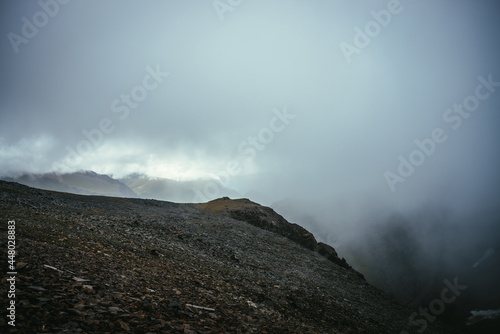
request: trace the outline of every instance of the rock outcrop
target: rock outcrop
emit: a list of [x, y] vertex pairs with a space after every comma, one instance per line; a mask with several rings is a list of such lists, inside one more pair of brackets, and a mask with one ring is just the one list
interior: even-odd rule
[[312, 234], [297, 224], [292, 224], [287, 221], [280, 215], [270, 208], [262, 206], [247, 199], [238, 199], [232, 200], [227, 197], [223, 197], [200, 205], [203, 209], [213, 212], [217, 212], [228, 216], [237, 220], [243, 221], [263, 229], [276, 233], [285, 237], [310, 250], [317, 251], [317, 244], [316, 240]]
[[225, 215], [237, 220], [243, 221], [268, 231], [281, 235], [306, 248], [318, 253], [326, 258], [330, 261], [346, 269], [353, 271], [364, 279], [363, 275], [354, 270], [346, 261], [344, 258], [340, 259], [334, 248], [324, 243], [318, 243], [312, 233], [300, 226], [289, 222], [271, 208], [262, 206], [247, 199], [231, 199], [227, 197], [223, 197], [203, 204], [199, 204], [200, 207], [207, 211]]

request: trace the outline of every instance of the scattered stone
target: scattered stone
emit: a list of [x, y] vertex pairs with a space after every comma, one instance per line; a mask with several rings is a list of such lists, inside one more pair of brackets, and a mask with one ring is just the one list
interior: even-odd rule
[[108, 308], [110, 309], [110, 310], [118, 312], [124, 312], [124, 310], [120, 308], [112, 306]]
[[247, 301], [247, 303], [250, 307], [257, 308], [257, 305], [251, 301]]
[[211, 312], [215, 312], [215, 309], [211, 308], [204, 307], [190, 304], [186, 304], [186, 307], [197, 309], [198, 309]]
[[19, 270], [20, 270], [27, 266], [29, 264], [25, 262], [18, 262], [16, 265], [16, 269]]
[[121, 328], [128, 332], [129, 330], [130, 332], [130, 328], [128, 324], [120, 320], [118, 320], [119, 324], [120, 324]]
[[78, 282], [88, 282], [91, 280], [79, 278], [77, 277], [73, 277], [73, 281], [74, 280]]
[[[123, 198], [84, 196], [36, 190], [13, 183], [0, 181], [0, 212], [16, 212], [16, 228], [23, 243], [16, 260], [27, 264], [16, 282], [16, 333], [23, 333], [239, 333], [389, 333], [412, 332], [407, 323], [414, 311], [394, 303], [392, 299], [371, 286], [354, 273], [320, 257], [310, 251], [319, 245], [304, 230], [293, 226], [268, 209], [246, 200], [223, 200], [224, 207], [207, 210], [197, 205]], [[461, 333], [436, 321], [427, 323], [427, 332], [435, 334]], [[244, 212], [239, 218], [226, 212], [237, 210]], [[0, 319], [0, 328], [6, 328], [5, 319]], [[242, 220], [246, 214], [253, 225]]]
[[48, 302], [52, 300], [49, 298], [39, 297], [41, 298], [37, 298], [41, 303]]

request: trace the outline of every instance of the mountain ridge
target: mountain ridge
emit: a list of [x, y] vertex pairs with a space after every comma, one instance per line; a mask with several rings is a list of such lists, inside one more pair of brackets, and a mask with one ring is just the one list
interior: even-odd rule
[[80, 172], [58, 174], [54, 173], [36, 174], [25, 174], [15, 177], [4, 177], [5, 181], [17, 182], [21, 184], [40, 189], [64, 192], [85, 195], [100, 195], [120, 197], [137, 197], [136, 193], [126, 185], [119, 181], [105, 174], [99, 174], [92, 171], [78, 171]]
[[[159, 177], [154, 177], [143, 174], [133, 173], [121, 178], [114, 178], [106, 174], [100, 174], [93, 171], [78, 171], [80, 172], [66, 173], [22, 174], [17, 176], [0, 178], [6, 181], [17, 182], [34, 188], [72, 193], [84, 195], [99, 195], [119, 197], [129, 197], [146, 198], [184, 203], [190, 203], [196, 201], [202, 202], [224, 196], [237, 197], [242, 197], [238, 192], [228, 188], [215, 179], [207, 179], [180, 181]], [[207, 185], [213, 185], [217, 185], [218, 193], [214, 194], [206, 191]]]
[[225, 215], [234, 219], [244, 221], [250, 224], [283, 236], [301, 245], [306, 248], [318, 253], [340, 266], [354, 271], [359, 276], [364, 279], [364, 276], [349, 265], [344, 258], [339, 258], [337, 253], [333, 247], [324, 243], [317, 241], [313, 234], [298, 224], [288, 222], [284, 217], [279, 214], [272, 208], [263, 206], [245, 198], [232, 200], [228, 197], [225, 197], [197, 205], [205, 211], [213, 212]]

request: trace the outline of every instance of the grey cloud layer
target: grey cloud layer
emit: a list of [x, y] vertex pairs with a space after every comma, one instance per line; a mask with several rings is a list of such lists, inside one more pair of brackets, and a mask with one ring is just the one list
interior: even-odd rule
[[[242, 193], [256, 189], [273, 200], [285, 197], [332, 197], [357, 194], [381, 198], [391, 206], [402, 206], [430, 199], [447, 197], [472, 206], [486, 198], [498, 198], [499, 181], [498, 136], [500, 94], [494, 93], [463, 121], [459, 130], [445, 133], [450, 137], [435, 149], [405, 182], [396, 184], [397, 191], [393, 194], [383, 174], [388, 171], [397, 173], [399, 156], [407, 157], [416, 148], [415, 141], [429, 138], [434, 128], [444, 128], [443, 116], [452, 105], [463, 103], [465, 97], [474, 92], [479, 75], [500, 82], [500, 49], [495, 35], [498, 30], [498, 5], [493, 1], [400, 1], [396, 11], [393, 1], [377, 1], [361, 4], [338, 1], [276, 1], [243, 1], [222, 14], [209, 3], [181, 3], [173, 1], [122, 2], [124, 1], [43, 1], [3, 3], [1, 52], [0, 169], [5, 174], [18, 171], [45, 172], [68, 157], [68, 147], [78, 152], [80, 142], [93, 138], [96, 142], [72, 169], [89, 169], [118, 175], [137, 170], [161, 175], [154, 176], [190, 178], [218, 174], [238, 153], [238, 146], [269, 125], [274, 109], [285, 106], [298, 117], [261, 150], [255, 149], [256, 154], [243, 173], [233, 177], [229, 185]], [[8, 32], [22, 36], [27, 21], [40, 25], [36, 34], [14, 48]], [[148, 68], [170, 73], [156, 88], [154, 80], [147, 79]], [[360, 49], [346, 61], [341, 43], [347, 43]], [[355, 44], [359, 30], [371, 41], [361, 48]], [[102, 119], [110, 119], [114, 128], [108, 134], [100, 130]], [[44, 25], [41, 12], [46, 11], [48, 20]]]

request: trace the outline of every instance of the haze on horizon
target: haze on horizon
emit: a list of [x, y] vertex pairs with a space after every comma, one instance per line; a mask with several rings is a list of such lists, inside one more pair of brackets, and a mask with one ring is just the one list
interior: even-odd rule
[[[1, 4], [1, 46], [0, 175], [9, 176], [24, 173], [66, 172], [89, 170], [121, 177], [134, 172], [177, 180], [218, 177], [225, 185], [268, 205], [283, 198], [342, 199], [356, 212], [370, 207], [415, 208], [431, 201], [442, 201], [458, 210], [474, 210], [484, 205], [498, 205], [500, 185], [499, 164], [500, 87], [493, 85], [479, 89], [482, 98], [472, 112], [447, 111], [476, 93], [482, 81], [500, 82], [499, 5], [494, 1], [373, 1], [369, 3], [338, 1], [234, 1], [216, 9], [212, 2], [144, 1], [43, 1], [37, 2], [8, 2]], [[391, 186], [386, 173], [399, 176], [400, 156], [408, 161], [415, 150], [423, 151], [415, 142], [427, 143], [427, 154], [414, 153], [413, 158], [419, 165]], [[429, 147], [434, 129], [441, 129], [439, 142]], [[233, 175], [223, 178], [229, 170]]]
[[[499, 308], [500, 248], [500, 160], [498, 146], [500, 135], [500, 6], [495, 0], [382, 0], [372, 1], [224, 0], [191, 2], [166, 0], [130, 1], [95, 1], [42, 0], [38, 1], [5, 1], [1, 3], [0, 82], [0, 178], [29, 173], [69, 173], [86, 169], [120, 178], [133, 173], [176, 180], [215, 179], [251, 200], [272, 207], [290, 221], [300, 223], [318, 239], [331, 245], [372, 283], [408, 303], [417, 303], [432, 289], [441, 291], [443, 279], [458, 277], [470, 287], [460, 307]], [[207, 199], [223, 196], [207, 184], [201, 190]]]

